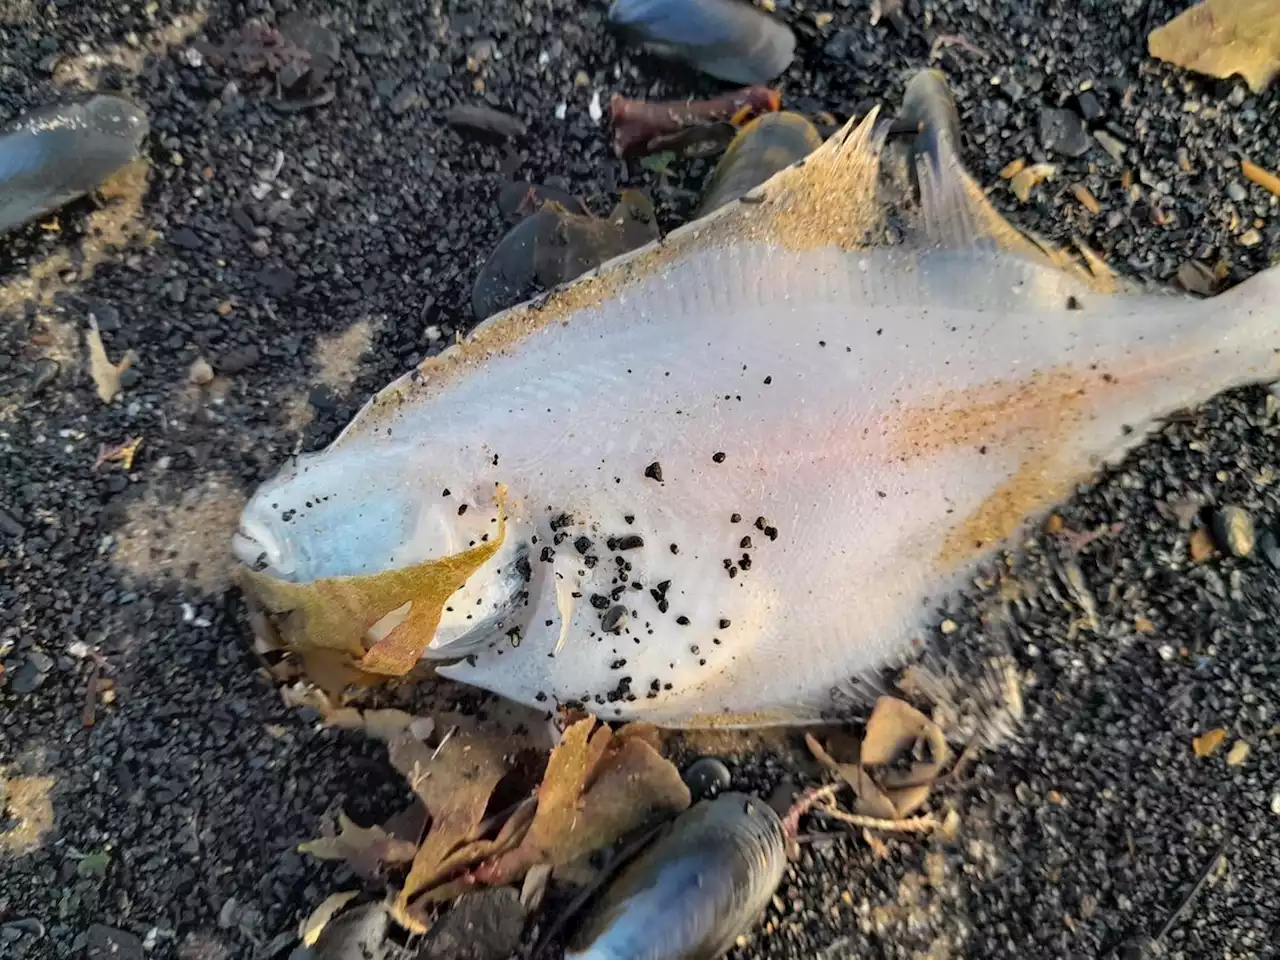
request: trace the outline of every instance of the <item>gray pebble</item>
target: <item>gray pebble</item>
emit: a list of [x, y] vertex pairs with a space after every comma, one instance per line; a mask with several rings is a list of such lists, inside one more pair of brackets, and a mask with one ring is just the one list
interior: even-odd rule
[[142, 960], [144, 955], [142, 941], [133, 934], [99, 924], [93, 924], [86, 933], [86, 960]]
[[15, 538], [19, 538], [23, 536], [25, 532], [24, 528], [20, 522], [4, 510], [0, 509], [0, 532], [8, 536]]
[[1264, 530], [1258, 539], [1258, 547], [1264, 557], [1273, 568], [1280, 570], [1280, 546], [1275, 535], [1269, 530]]
[[1067, 157], [1079, 157], [1088, 151], [1091, 145], [1091, 141], [1082, 121], [1075, 113], [1067, 109], [1053, 108], [1046, 108], [1041, 111], [1039, 122], [1039, 133], [1041, 142], [1045, 149]]
[[421, 103], [421, 97], [416, 87], [412, 85], [405, 85], [389, 103], [389, 108], [393, 114], [399, 116]]
[[54, 665], [53, 660], [44, 654], [37, 652], [32, 652], [14, 674], [9, 688], [15, 693], [22, 695], [31, 693], [38, 689], [44, 682], [48, 673]]
[[32, 366], [29, 391], [31, 396], [36, 396], [56, 380], [60, 371], [60, 365], [57, 361], [50, 358], [39, 358]]
[[1240, 557], [1248, 556], [1254, 549], [1256, 538], [1254, 523], [1249, 513], [1239, 507], [1229, 506], [1221, 509], [1213, 516], [1213, 530], [1216, 538], [1221, 546], [1235, 556]]
[[257, 346], [249, 345], [231, 350], [219, 360], [218, 367], [223, 373], [235, 375], [257, 364], [260, 359], [260, 352]]

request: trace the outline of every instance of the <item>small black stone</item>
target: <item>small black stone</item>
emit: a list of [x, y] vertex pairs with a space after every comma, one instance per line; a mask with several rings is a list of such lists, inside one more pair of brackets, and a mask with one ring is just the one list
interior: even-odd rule
[[688, 766], [682, 774], [682, 778], [689, 789], [694, 801], [712, 797], [730, 788], [732, 784], [732, 775], [725, 763], [716, 757], [702, 757]]
[[663, 475], [662, 468], [659, 462], [655, 461], [645, 468], [644, 475], [648, 478], [660, 483], [663, 481]]
[[192, 251], [201, 249], [203, 243], [199, 236], [192, 230], [184, 227], [179, 229], [169, 236], [169, 242], [173, 245], [179, 248]]
[[624, 605], [618, 604], [610, 608], [604, 615], [601, 622], [602, 629], [608, 632], [619, 632], [626, 622], [627, 616], [627, 611]]
[[1068, 109], [1046, 108], [1040, 112], [1039, 133], [1042, 146], [1047, 150], [1068, 157], [1080, 157], [1089, 150], [1093, 142], [1078, 115]]
[[282, 298], [288, 295], [295, 287], [297, 278], [296, 274], [288, 268], [266, 268], [259, 273], [258, 278], [259, 282], [273, 297]]
[[224, 373], [234, 375], [242, 372], [254, 366], [260, 361], [261, 355], [257, 345], [248, 345], [231, 350], [220, 359], [216, 366]]
[[1091, 90], [1087, 90], [1080, 93], [1077, 97], [1077, 105], [1081, 115], [1087, 122], [1092, 122], [1101, 118], [1103, 114], [1103, 108], [1096, 94]]
[[56, 380], [60, 372], [60, 365], [57, 361], [50, 358], [39, 358], [32, 366], [30, 377], [29, 392], [31, 396], [37, 396]]

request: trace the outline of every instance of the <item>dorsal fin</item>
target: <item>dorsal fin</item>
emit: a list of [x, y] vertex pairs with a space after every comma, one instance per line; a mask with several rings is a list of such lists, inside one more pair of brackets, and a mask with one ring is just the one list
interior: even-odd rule
[[960, 159], [955, 139], [960, 124], [944, 76], [937, 70], [920, 70], [909, 80], [900, 116], [920, 124], [916, 142], [916, 170], [920, 193], [916, 242], [951, 249], [980, 245], [1008, 251], [1073, 275], [1098, 293], [1117, 293], [1124, 284], [1095, 252], [1075, 241], [1085, 263], [1081, 264], [1070, 252], [1042, 238], [1013, 226], [990, 202], [983, 189], [971, 178]]
[[878, 190], [880, 159], [887, 131], [878, 123], [879, 107], [874, 107], [861, 121], [852, 120], [804, 159], [778, 173], [738, 202], [724, 209], [725, 223], [748, 233], [764, 232], [772, 241], [790, 249], [805, 249], [833, 244], [848, 250], [879, 244], [881, 238], [877, 235], [884, 222], [884, 205]]

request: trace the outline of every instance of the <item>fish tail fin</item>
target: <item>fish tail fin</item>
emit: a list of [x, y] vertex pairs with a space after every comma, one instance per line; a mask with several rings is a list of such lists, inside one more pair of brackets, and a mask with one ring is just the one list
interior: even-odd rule
[[923, 69], [916, 72], [908, 82], [894, 127], [899, 131], [912, 134], [910, 148], [913, 155], [919, 161], [929, 162], [936, 171], [941, 168], [945, 155], [948, 159], [958, 149], [960, 125], [956, 104], [942, 71], [934, 69]]

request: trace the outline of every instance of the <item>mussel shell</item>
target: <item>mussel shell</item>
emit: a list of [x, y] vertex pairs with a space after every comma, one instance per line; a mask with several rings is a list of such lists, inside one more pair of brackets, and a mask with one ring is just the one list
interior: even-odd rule
[[571, 213], [590, 216], [590, 212], [582, 200], [565, 190], [554, 186], [523, 181], [514, 181], [503, 185], [498, 196], [498, 207], [508, 222], [517, 222], [538, 209], [548, 200], [558, 203]]
[[796, 43], [795, 36], [787, 26], [742, 0], [614, 0], [608, 14], [610, 23], [626, 37], [650, 53], [684, 63], [704, 73], [730, 83], [745, 85], [767, 83], [787, 68], [793, 59]]
[[708, 181], [697, 215], [703, 216], [749, 192], [783, 169], [805, 157], [824, 142], [822, 136], [808, 120], [798, 114], [785, 111], [762, 115], [742, 128], [724, 153]]
[[57, 209], [89, 192], [133, 159], [149, 129], [144, 111], [128, 101], [108, 95], [95, 95], [87, 100], [45, 108], [23, 116], [0, 135], [0, 234]]
[[559, 219], [559, 213], [551, 206], [545, 206], [512, 227], [502, 239], [481, 269], [473, 286], [472, 295], [472, 309], [477, 320], [483, 320], [503, 310], [525, 301], [538, 291], [538, 281], [534, 260], [538, 236], [551, 235]]
[[737, 792], [698, 802], [673, 822], [669, 829], [620, 874], [570, 944], [565, 960], [714, 960], [730, 948], [738, 936], [757, 920], [781, 881], [786, 866], [785, 837], [779, 816], [759, 799]]
[[535, 270], [539, 281], [546, 290], [569, 282], [607, 261], [644, 245], [658, 238], [656, 215], [650, 199], [638, 191], [626, 190], [608, 218], [598, 218], [561, 212], [554, 229], [538, 238], [535, 253]]
[[572, 280], [607, 261], [658, 238], [657, 222], [651, 201], [638, 191], [627, 190], [608, 219], [572, 213], [557, 202], [548, 199], [537, 212], [514, 225], [499, 243], [478, 275], [472, 291], [472, 307], [476, 318], [481, 320], [530, 299], [540, 290], [548, 290]]

